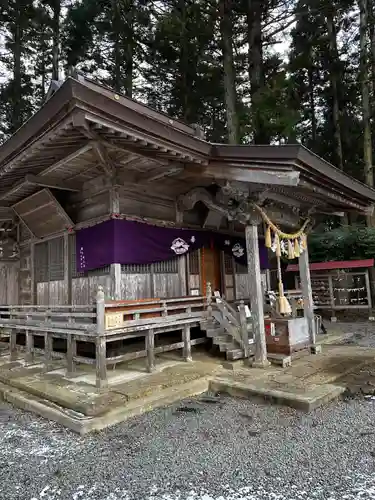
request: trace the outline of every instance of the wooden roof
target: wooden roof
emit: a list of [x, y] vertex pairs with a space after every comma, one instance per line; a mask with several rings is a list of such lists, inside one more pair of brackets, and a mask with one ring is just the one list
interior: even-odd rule
[[[361, 259], [363, 260], [343, 261], [335, 261], [314, 263], [310, 263], [309, 267], [311, 271], [322, 271], [333, 270], [346, 269], [365, 268], [369, 268], [374, 266], [374, 259]], [[299, 264], [289, 264], [286, 269], [287, 272], [295, 272], [299, 271]]]
[[73, 192], [79, 190], [84, 182], [102, 174], [103, 170], [110, 176], [116, 174], [116, 181], [131, 191], [141, 189], [146, 192], [152, 182], [152, 193], [173, 200], [195, 187], [209, 186], [214, 183], [222, 185], [228, 181], [247, 188], [250, 194], [260, 194], [283, 206], [307, 209], [313, 207], [323, 213], [346, 211], [370, 212], [375, 201], [375, 191], [345, 174], [300, 145], [270, 146], [237, 146], [209, 143], [201, 137], [198, 129], [165, 115], [81, 76], [69, 77], [49, 99], [0, 149], [0, 205], [11, 206], [43, 187], [69, 190]]

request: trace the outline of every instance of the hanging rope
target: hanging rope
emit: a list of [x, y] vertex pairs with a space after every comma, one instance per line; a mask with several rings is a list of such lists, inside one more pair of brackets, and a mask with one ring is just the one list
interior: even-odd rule
[[285, 233], [278, 228], [269, 218], [262, 208], [256, 204], [253, 204], [254, 208], [258, 211], [269, 228], [282, 239], [294, 240], [303, 236], [310, 222], [310, 218], [307, 218], [300, 229], [295, 233]]

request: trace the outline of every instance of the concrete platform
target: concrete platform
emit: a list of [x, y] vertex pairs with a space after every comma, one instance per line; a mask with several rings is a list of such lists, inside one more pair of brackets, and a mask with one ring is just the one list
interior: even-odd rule
[[[360, 372], [367, 365], [375, 366], [375, 349], [362, 348], [351, 345], [330, 345], [326, 342], [320, 355], [308, 355], [292, 361], [292, 366], [285, 368], [274, 366], [264, 369], [246, 367], [242, 361], [231, 363], [231, 370], [223, 368], [221, 360], [197, 348], [193, 350], [193, 362], [184, 362], [178, 352], [165, 353], [156, 357], [156, 371], [151, 374], [147, 373], [144, 358], [120, 364], [108, 372], [109, 390], [101, 391], [95, 388], [95, 374], [93, 366], [81, 365], [73, 377], [67, 377], [64, 362], [54, 360], [50, 370], [46, 371], [41, 359], [36, 358], [32, 365], [26, 365], [22, 359], [11, 363], [7, 355], [0, 356], [0, 397], [14, 405], [60, 423], [72, 430], [83, 434], [108, 427], [136, 415], [208, 391], [225, 392], [237, 397], [249, 398], [260, 397], [266, 400], [309, 411], [338, 397], [346, 390], [346, 375]], [[340, 339], [336, 331], [334, 344], [340, 344]]]
[[366, 366], [375, 363], [375, 349], [353, 346], [325, 345], [321, 354], [305, 356], [294, 361], [292, 366], [284, 369], [273, 366], [264, 370], [260, 369], [251, 369], [238, 365], [231, 370], [216, 376], [211, 382], [210, 386], [212, 390], [227, 393], [233, 396], [248, 398], [260, 397], [268, 401], [293, 407], [309, 412], [319, 406], [335, 399], [346, 391], [346, 385], [345, 381], [348, 374], [360, 371]]
[[163, 406], [208, 391], [209, 379], [220, 366], [220, 362], [204, 353], [195, 352], [195, 362], [185, 363], [177, 353], [168, 353], [156, 357], [156, 371], [150, 374], [145, 371], [145, 360], [141, 359], [117, 365], [116, 369], [108, 373], [109, 389], [102, 392], [95, 387], [95, 368], [87, 365], [79, 366], [75, 376], [67, 378], [63, 363], [54, 360], [51, 370], [46, 372], [40, 359], [27, 366], [22, 359], [11, 363], [7, 356], [0, 357], [0, 397], [16, 406], [58, 422], [74, 431], [84, 434], [94, 430], [99, 430], [159, 406]]

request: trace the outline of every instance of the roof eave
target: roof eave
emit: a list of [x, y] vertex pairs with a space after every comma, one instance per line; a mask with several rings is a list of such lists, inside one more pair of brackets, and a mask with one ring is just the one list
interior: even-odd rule
[[61, 120], [62, 116], [68, 112], [67, 106], [73, 97], [72, 79], [67, 79], [64, 83], [38, 111], [29, 118], [0, 148], [0, 169], [3, 164], [9, 161], [29, 145], [34, 140], [45, 132], [45, 128], [58, 121]]

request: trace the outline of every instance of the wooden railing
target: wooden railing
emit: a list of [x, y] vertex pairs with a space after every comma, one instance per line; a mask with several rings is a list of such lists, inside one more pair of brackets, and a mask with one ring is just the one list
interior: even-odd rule
[[[206, 339], [191, 339], [190, 332], [191, 326], [198, 326], [206, 308], [206, 298], [196, 296], [167, 299], [154, 299], [127, 301], [105, 301], [103, 289], [99, 287], [95, 303], [91, 305], [75, 306], [70, 305], [62, 306], [20, 305], [0, 306], [0, 336], [9, 338], [9, 352], [11, 361], [16, 361], [20, 350], [25, 351], [25, 361], [29, 363], [33, 362], [35, 354], [42, 352], [46, 369], [48, 370], [54, 358], [67, 358], [67, 376], [73, 376], [77, 363], [96, 364], [96, 384], [98, 388], [107, 387], [107, 366], [145, 356], [147, 360], [147, 368], [151, 373], [155, 368], [155, 355], [161, 352], [183, 348], [184, 360], [191, 361], [191, 346], [200, 343]], [[146, 340], [144, 350], [107, 357], [107, 343], [136, 337], [142, 337]], [[182, 341], [155, 347], [155, 334], [163, 332], [182, 330]], [[77, 341], [95, 343], [95, 359], [77, 355]], [[66, 354], [53, 351], [53, 338], [67, 339]], [[35, 336], [44, 337], [44, 345], [43, 349], [35, 347]], [[17, 333], [25, 333], [25, 346], [17, 345]]]
[[245, 358], [250, 357], [249, 338], [249, 326], [251, 332], [254, 332], [252, 317], [249, 322], [246, 313], [246, 307], [243, 300], [239, 301], [238, 311], [222, 297], [213, 296], [210, 283], [207, 283], [206, 298], [207, 310], [206, 315], [208, 321], [215, 319], [224, 329], [226, 333], [230, 335], [239, 345], [243, 349]]

